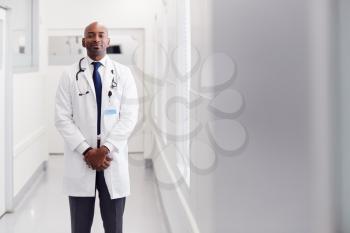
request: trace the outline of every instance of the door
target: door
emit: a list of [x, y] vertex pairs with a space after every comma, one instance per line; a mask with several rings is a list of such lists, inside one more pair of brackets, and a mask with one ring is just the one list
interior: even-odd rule
[[4, 214], [5, 212], [5, 173], [5, 130], [6, 132], [5, 123], [5, 93], [5, 49], [6, 27], [6, 11], [2, 8], [0, 8], [0, 109], [1, 107], [0, 114], [0, 216]]

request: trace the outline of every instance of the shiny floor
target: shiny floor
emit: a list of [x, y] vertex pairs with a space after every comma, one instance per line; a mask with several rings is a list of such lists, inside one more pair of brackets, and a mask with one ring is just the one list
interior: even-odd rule
[[[23, 202], [19, 205], [14, 213], [4, 215], [0, 220], [0, 233], [70, 233], [70, 227], [68, 198], [62, 194], [62, 182], [63, 156], [50, 156], [48, 163], [48, 167], [47, 172], [31, 192], [27, 196]], [[167, 233], [165, 221], [154, 179], [153, 170], [145, 167], [140, 154], [130, 155], [130, 167], [131, 189], [132, 194], [127, 198], [124, 219], [124, 233]], [[103, 227], [98, 206], [98, 198], [96, 198], [96, 204], [94, 220], [91, 233], [104, 233]]]

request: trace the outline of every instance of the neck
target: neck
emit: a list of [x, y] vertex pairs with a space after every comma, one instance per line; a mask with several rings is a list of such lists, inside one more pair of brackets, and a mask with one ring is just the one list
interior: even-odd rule
[[97, 54], [99, 55], [93, 54], [89, 54], [88, 52], [88, 55], [91, 59], [95, 61], [99, 61], [103, 58], [105, 58], [103, 57], [107, 54]]

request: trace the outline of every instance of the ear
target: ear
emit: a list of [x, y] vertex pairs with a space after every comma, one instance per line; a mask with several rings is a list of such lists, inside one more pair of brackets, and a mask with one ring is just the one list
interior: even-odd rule
[[82, 45], [85, 49], [86, 46], [85, 45], [85, 38], [82, 38]]
[[109, 47], [110, 43], [110, 38], [108, 38], [107, 46], [108, 45]]

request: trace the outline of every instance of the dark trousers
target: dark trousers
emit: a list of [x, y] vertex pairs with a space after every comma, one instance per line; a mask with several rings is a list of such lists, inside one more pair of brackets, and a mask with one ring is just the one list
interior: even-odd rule
[[[103, 171], [99, 171], [101, 172], [96, 172], [96, 188], [99, 194], [100, 208], [101, 215], [103, 222], [105, 233], [122, 233], [123, 221], [123, 216], [125, 204], [125, 198], [111, 199], [105, 182]], [[70, 196], [69, 200], [71, 219], [71, 233], [90, 233], [94, 215], [95, 197], [74, 197]]]

